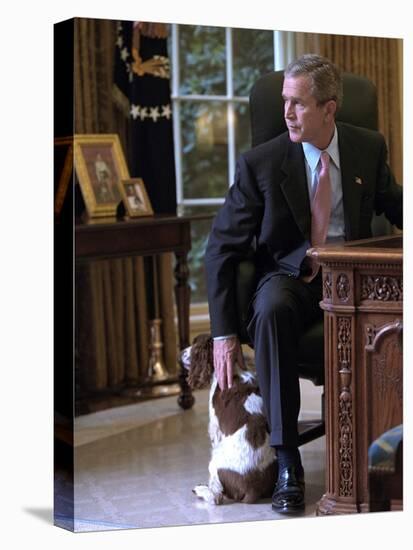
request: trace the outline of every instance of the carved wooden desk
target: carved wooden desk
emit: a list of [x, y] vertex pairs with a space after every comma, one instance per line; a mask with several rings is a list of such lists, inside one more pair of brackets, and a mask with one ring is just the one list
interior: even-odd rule
[[403, 315], [402, 236], [392, 236], [383, 238], [363, 240], [311, 249], [308, 253], [322, 265], [323, 275], [323, 299], [320, 305], [324, 311], [325, 335], [326, 456], [326, 492], [317, 505], [317, 515], [369, 512], [368, 459], [368, 448], [371, 442], [388, 429], [402, 422], [402, 319]]

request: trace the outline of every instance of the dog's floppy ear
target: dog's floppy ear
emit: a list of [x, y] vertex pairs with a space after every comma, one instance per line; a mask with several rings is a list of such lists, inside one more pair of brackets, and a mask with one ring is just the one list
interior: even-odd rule
[[214, 369], [213, 364], [213, 341], [209, 334], [201, 334], [194, 339], [191, 349], [191, 356], [189, 372], [187, 379], [189, 386], [193, 389], [202, 389], [209, 387]]

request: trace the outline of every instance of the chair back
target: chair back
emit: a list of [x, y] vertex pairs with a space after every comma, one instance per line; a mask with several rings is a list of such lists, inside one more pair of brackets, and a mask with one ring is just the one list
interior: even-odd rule
[[[258, 79], [252, 88], [249, 99], [252, 142], [253, 147], [271, 139], [288, 130], [285, 125], [282, 94], [284, 71], [276, 71], [265, 75]], [[350, 73], [343, 73], [343, 103], [335, 118], [339, 121], [375, 130], [378, 128], [378, 108], [376, 87], [369, 79]]]

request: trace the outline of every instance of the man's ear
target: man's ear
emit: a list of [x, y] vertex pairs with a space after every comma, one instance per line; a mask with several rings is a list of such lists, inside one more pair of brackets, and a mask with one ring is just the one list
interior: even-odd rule
[[328, 101], [324, 104], [325, 112], [326, 121], [334, 120], [337, 110], [337, 104], [335, 100], [332, 99]]

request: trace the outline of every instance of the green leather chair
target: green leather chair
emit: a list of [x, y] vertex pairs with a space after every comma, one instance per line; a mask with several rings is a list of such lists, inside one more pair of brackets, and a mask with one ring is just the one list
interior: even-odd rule
[[[283, 101], [281, 96], [284, 76], [282, 71], [276, 71], [263, 76], [255, 83], [250, 94], [250, 107], [252, 146], [258, 145], [273, 138], [287, 130], [283, 114]], [[377, 89], [368, 79], [345, 72], [343, 78], [344, 103], [337, 115], [337, 120], [376, 130], [378, 126]], [[298, 369], [300, 377], [311, 381], [317, 386], [324, 386], [324, 339], [323, 320], [311, 326], [303, 336], [299, 344], [299, 358]], [[249, 258], [239, 263], [237, 270], [237, 295], [239, 327], [238, 333], [242, 343], [251, 345], [246, 328], [247, 310], [256, 286], [256, 278], [253, 249]], [[299, 421], [299, 446], [325, 435], [324, 408], [324, 393], [323, 393], [321, 406], [320, 419]], [[389, 225], [382, 215], [373, 221], [372, 230], [375, 235], [387, 234]]]
[[388, 430], [371, 443], [368, 450], [368, 459], [370, 512], [376, 511], [399, 510], [403, 510], [403, 423]]

